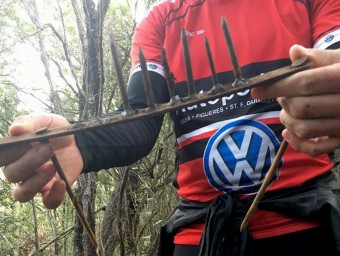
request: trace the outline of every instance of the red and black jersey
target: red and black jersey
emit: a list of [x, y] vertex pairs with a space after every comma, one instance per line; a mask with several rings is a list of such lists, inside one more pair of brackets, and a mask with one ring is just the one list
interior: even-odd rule
[[[330, 45], [340, 41], [340, 0], [189, 0], [185, 1], [165, 0], [154, 5], [136, 29], [131, 53], [133, 65], [132, 73], [139, 71], [138, 52], [141, 47], [147, 59], [149, 70], [164, 75], [161, 63], [161, 49], [165, 48], [171, 70], [176, 78], [176, 93], [181, 97], [187, 96], [188, 91], [186, 81], [185, 68], [181, 43], [181, 30], [185, 29], [189, 42], [192, 67], [197, 93], [210, 90], [212, 86], [211, 74], [204, 45], [205, 37], [209, 40], [219, 83], [224, 84], [234, 82], [233, 72], [221, 26], [222, 16], [228, 21], [243, 77], [248, 78], [290, 64], [289, 49], [294, 43], [309, 47], [326, 48]], [[275, 155], [280, 143], [283, 127], [279, 119], [280, 107], [275, 99], [257, 100], [251, 98], [250, 90], [241, 92], [211, 101], [187, 107], [172, 113], [177, 143], [177, 177], [176, 181], [178, 195], [189, 200], [209, 202], [222, 193], [241, 195], [256, 193]], [[315, 158], [295, 151], [288, 146], [277, 174], [277, 179], [268, 190], [276, 190], [299, 186], [303, 183], [330, 170], [334, 166], [327, 154]], [[278, 214], [258, 211], [251, 224], [255, 239], [285, 233], [314, 226], [319, 224], [289, 219]], [[185, 229], [178, 234], [175, 242], [185, 244], [198, 243], [201, 223]]]

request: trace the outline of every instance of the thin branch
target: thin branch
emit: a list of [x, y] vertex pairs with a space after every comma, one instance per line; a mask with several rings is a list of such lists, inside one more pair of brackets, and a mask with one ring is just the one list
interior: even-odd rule
[[5, 242], [7, 248], [7, 252], [8, 252], [10, 256], [14, 256], [14, 247], [8, 240], [4, 234], [2, 234], [3, 239]]
[[59, 0], [57, 0], [57, 3], [58, 7], [61, 20], [63, 32], [64, 39], [66, 44], [67, 44], [67, 40], [65, 26], [64, 17], [61, 6], [60, 5]]
[[[57, 241], [62, 239], [74, 230], [75, 226], [72, 226], [54, 238], [49, 241], [41, 247], [40, 248], [39, 250], [40, 252], [44, 250], [53, 243]], [[35, 251], [31, 253], [28, 255], [31, 256], [36, 255], [37, 251]]]
[[4, 84], [10, 85], [14, 87], [18, 92], [28, 95], [39, 101], [41, 103], [46, 106], [47, 109], [51, 109], [51, 106], [46, 103], [37, 96], [34, 94], [30, 92], [25, 91], [24, 89], [20, 87], [9, 81], [5, 81], [7, 82], [4, 82]]
[[76, 20], [78, 31], [78, 33], [80, 40], [82, 51], [82, 61], [86, 60], [85, 59], [86, 53], [86, 43], [85, 30], [81, 20], [80, 10], [78, 4], [76, 0], [71, 0], [71, 1], [75, 16], [76, 16]]
[[5, 119], [1, 116], [0, 115], [0, 120], [6, 124], [6, 126], [10, 126], [11, 124], [11, 122], [9, 120]]
[[20, 43], [25, 40], [36, 35], [50, 26], [47, 25], [45, 25], [41, 27], [34, 32], [35, 33], [29, 34], [21, 38], [16, 41], [11, 45], [8, 47], [4, 48], [0, 50], [0, 54], [4, 53], [4, 52], [13, 48], [16, 44]]
[[[41, 33], [38, 33], [38, 39], [40, 54], [40, 58], [42, 62], [45, 69], [45, 76], [48, 82], [50, 89], [50, 99], [53, 104], [54, 111], [59, 114], [63, 115], [63, 108], [57, 91], [55, 91], [54, 84], [52, 80], [47, 55], [45, 48], [45, 44], [42, 36]], [[41, 27], [38, 6], [37, 8], [36, 0], [31, 0], [33, 1], [23, 1], [21, 2], [25, 5], [25, 9], [31, 20], [34, 23], [37, 30]]]
[[[73, 79], [75, 80], [76, 86], [78, 90], [82, 95], [84, 98], [85, 96], [85, 94], [81, 87], [79, 85], [78, 79], [75, 73], [74, 69], [68, 50], [68, 46], [64, 39], [62, 37], [57, 31], [52, 24], [46, 24], [46, 26], [49, 26], [55, 35], [59, 40], [62, 44], [64, 50], [64, 54], [69, 66]], [[76, 94], [77, 96], [77, 93]]]
[[34, 255], [39, 256], [40, 254], [39, 244], [38, 227], [37, 215], [36, 213], [35, 202], [34, 197], [31, 201], [33, 213], [34, 227], [34, 241], [36, 252], [36, 254]]
[[51, 60], [54, 62], [58, 69], [58, 72], [60, 76], [64, 81], [66, 84], [76, 96], [77, 95], [79, 94], [77, 92], [66, 78], [63, 73], [61, 67], [57, 61], [53, 59]]
[[98, 109], [96, 110], [97, 116], [102, 114], [102, 109], [103, 103], [102, 105], [103, 97], [103, 90], [105, 81], [104, 74], [104, 67], [103, 46], [103, 21], [106, 10], [103, 10], [103, 2], [104, 1], [100, 0], [98, 4], [98, 13], [99, 17], [98, 28], [98, 47], [99, 67], [99, 80], [100, 78], [99, 85], [99, 95], [98, 99], [99, 99], [98, 105]]

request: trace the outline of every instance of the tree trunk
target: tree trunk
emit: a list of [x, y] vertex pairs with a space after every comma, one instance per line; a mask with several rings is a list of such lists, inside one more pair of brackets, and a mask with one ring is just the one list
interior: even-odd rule
[[[78, 180], [78, 185], [76, 191], [83, 210], [86, 217], [92, 229], [95, 230], [95, 204], [96, 182], [96, 173], [89, 173], [87, 174], [83, 174]], [[80, 220], [77, 215], [75, 222], [74, 252], [74, 256], [91, 256], [95, 255], [95, 249], [90, 240]]]
[[109, 5], [110, 1], [106, 0], [99, 1], [97, 8], [93, 0], [82, 0], [85, 17], [86, 45], [87, 46], [85, 60], [83, 91], [84, 90], [87, 97], [80, 105], [80, 118], [83, 119], [100, 115], [102, 112], [102, 97], [104, 81], [103, 58], [102, 39], [103, 25], [103, 21]]
[[102, 243], [105, 250], [105, 256], [111, 256], [116, 250], [119, 245], [119, 247], [121, 256], [126, 255], [137, 255], [136, 246], [137, 228], [139, 221], [140, 214], [137, 209], [139, 205], [135, 205], [136, 200], [134, 196], [136, 191], [138, 191], [140, 184], [139, 178], [128, 168], [120, 168], [117, 178], [117, 185], [114, 190], [105, 211], [102, 226], [102, 231], [101, 235], [102, 239]]
[[[105, 15], [109, 5], [109, 0], [99, 1], [97, 8], [93, 0], [82, 0], [85, 23], [85, 32], [86, 42], [82, 45], [86, 45], [84, 64], [84, 75], [83, 90], [85, 93], [85, 98], [81, 96], [79, 107], [80, 119], [84, 120], [95, 117], [101, 114], [101, 103], [103, 83], [104, 83], [102, 65], [102, 37], [101, 37], [104, 15]], [[82, 175], [79, 179], [77, 194], [85, 215], [86, 216], [93, 231], [95, 231], [95, 208], [96, 178], [96, 174], [92, 173]], [[74, 255], [95, 255], [95, 249], [89, 239], [78, 218], [76, 218], [75, 228], [74, 251]], [[99, 10], [98, 6], [104, 8]]]

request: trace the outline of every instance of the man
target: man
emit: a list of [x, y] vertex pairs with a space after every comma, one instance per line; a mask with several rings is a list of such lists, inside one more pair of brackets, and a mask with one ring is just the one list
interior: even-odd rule
[[[162, 229], [162, 233], [159, 251], [159, 255], [322, 255], [336, 255], [340, 254], [339, 187], [330, 171], [334, 166], [328, 154], [340, 146], [339, 130], [340, 124], [339, 96], [340, 88], [340, 50], [324, 50], [338, 48], [340, 44], [340, 2], [336, 0], [288, 0], [284, 1], [234, 0], [179, 1], [171, 0], [155, 4], [145, 18], [138, 26], [134, 35], [131, 54], [133, 66], [129, 82], [128, 95], [134, 108], [145, 107], [146, 103], [138, 60], [138, 48], [142, 48], [147, 60], [156, 100], [161, 103], [169, 100], [161, 59], [161, 48], [166, 49], [171, 69], [176, 79], [176, 94], [182, 97], [187, 95], [186, 79], [181, 44], [181, 29], [185, 28], [190, 46], [194, 76], [197, 92], [210, 90], [212, 86], [207, 58], [204, 52], [204, 37], [209, 39], [218, 77], [220, 83], [232, 82], [234, 78], [220, 24], [221, 17], [225, 17], [230, 27], [243, 75], [245, 79], [287, 65], [299, 57], [307, 57], [313, 64], [314, 69], [301, 72], [271, 86], [246, 91], [179, 110], [171, 114], [175, 130], [177, 157], [176, 162], [177, 174], [175, 183], [180, 200], [180, 206]], [[163, 118], [158, 116], [128, 124], [51, 140], [50, 144], [36, 144], [32, 148], [24, 147], [1, 153], [0, 165], [5, 166], [4, 173], [10, 182], [20, 182], [12, 192], [19, 201], [29, 201], [36, 193], [41, 193], [46, 207], [56, 208], [64, 198], [65, 186], [55, 174], [54, 168], [48, 160], [55, 151], [71, 184], [83, 172], [130, 164], [148, 153], [156, 141]], [[262, 181], [283, 138], [287, 140], [290, 144], [281, 161], [277, 179], [268, 189], [267, 196], [254, 215], [249, 227], [253, 240], [252, 244], [248, 233], [238, 233], [239, 222]], [[18, 118], [9, 129], [11, 135], [34, 131], [42, 127], [53, 128], [67, 124], [67, 120], [55, 115], [42, 115]]]

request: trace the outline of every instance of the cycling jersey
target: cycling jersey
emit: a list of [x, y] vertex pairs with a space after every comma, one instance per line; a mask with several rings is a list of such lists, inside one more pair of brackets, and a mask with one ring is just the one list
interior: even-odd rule
[[[138, 56], [140, 46], [146, 57], [149, 70], [164, 75], [161, 59], [161, 49], [165, 48], [171, 70], [176, 78], [176, 94], [181, 97], [187, 96], [188, 92], [183, 54], [181, 44], [181, 30], [185, 30], [189, 43], [192, 67], [197, 93], [210, 90], [212, 86], [211, 74], [204, 46], [205, 37], [209, 40], [219, 83], [226, 84], [234, 81], [231, 63], [221, 26], [222, 16], [226, 19], [230, 29], [237, 54], [243, 77], [248, 78], [290, 64], [289, 49], [294, 43], [309, 47], [326, 48], [340, 40], [340, 0], [265, 0], [189, 0], [185, 1], [167, 0], [156, 3], [137, 27], [133, 39], [131, 54], [133, 66], [132, 74], [140, 71]], [[251, 98], [249, 89], [241, 92], [214, 100], [184, 108], [171, 114], [177, 141], [176, 155], [177, 171], [176, 183], [178, 195], [186, 199], [201, 202], [210, 202], [220, 194], [227, 193], [238, 195], [252, 194], [257, 191], [279, 147], [283, 127], [279, 119], [280, 107], [275, 99], [259, 100]], [[327, 154], [316, 157], [312, 157], [288, 148], [282, 159], [277, 175], [277, 180], [267, 189], [273, 191], [298, 186], [305, 182], [330, 170], [334, 166]], [[317, 223], [285, 218], [277, 213], [259, 212], [254, 216], [251, 226], [255, 238], [261, 238], [299, 230], [317, 225]], [[197, 223], [191, 232], [192, 226], [177, 235], [175, 242], [185, 244], [198, 244], [201, 226]]]

